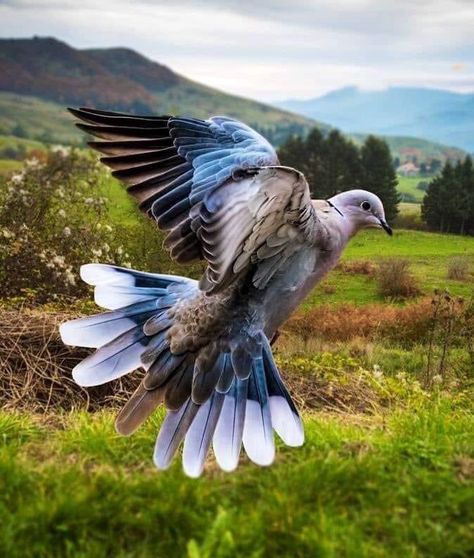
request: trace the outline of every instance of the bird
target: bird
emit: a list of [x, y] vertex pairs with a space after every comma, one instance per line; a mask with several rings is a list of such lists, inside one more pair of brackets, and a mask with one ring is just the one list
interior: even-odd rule
[[336, 265], [348, 241], [361, 229], [376, 227], [392, 235], [381, 200], [373, 193], [358, 189], [339, 193], [327, 200], [312, 200], [308, 182], [299, 170], [281, 165], [274, 147], [250, 126], [230, 117], [211, 117], [206, 120], [189, 117], [133, 115], [89, 108], [69, 108], [79, 129], [97, 138], [88, 145], [102, 154], [101, 159], [161, 230], [166, 231], [164, 246], [176, 262], [187, 263], [202, 260], [206, 267], [199, 281], [179, 276], [151, 273], [105, 264], [92, 263], [81, 266], [81, 279], [95, 287], [95, 302], [106, 312], [65, 322], [59, 328], [64, 344], [97, 349], [73, 369], [74, 382], [85, 387], [104, 384], [141, 368], [145, 372], [137, 388], [118, 415], [115, 424], [117, 432], [128, 437], [162, 404], [167, 410], [156, 440], [153, 457], [157, 469], [167, 469], [181, 446], [184, 473], [192, 478], [202, 475], [211, 445], [218, 465], [224, 471], [236, 470], [243, 449], [253, 463], [268, 467], [275, 459], [274, 431], [287, 446], [300, 447], [304, 442], [303, 422], [273, 358], [271, 344], [280, 327], [316, 284]]

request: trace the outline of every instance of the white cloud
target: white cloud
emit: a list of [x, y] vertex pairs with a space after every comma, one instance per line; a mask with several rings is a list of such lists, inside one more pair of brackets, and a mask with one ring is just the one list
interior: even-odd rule
[[354, 84], [367, 88], [379, 88], [388, 85], [425, 85], [465, 91], [474, 89], [474, 2], [470, 0], [296, 0], [177, 0], [173, 3], [157, 0], [104, 0], [100, 3], [90, 0], [0, 0], [1, 36], [53, 35], [78, 47], [104, 47], [121, 45], [131, 47], [193, 79], [238, 94], [268, 100], [296, 97], [310, 97], [347, 84]]

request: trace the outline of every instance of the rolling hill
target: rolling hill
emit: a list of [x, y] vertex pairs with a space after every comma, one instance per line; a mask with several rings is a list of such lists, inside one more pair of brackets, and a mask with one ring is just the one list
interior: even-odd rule
[[474, 94], [463, 94], [442, 90], [423, 88], [395, 87], [380, 91], [363, 91], [355, 87], [346, 87], [317, 98], [306, 100], [290, 100], [277, 103], [280, 108], [297, 112], [311, 118], [321, 119], [352, 133], [374, 133], [381, 135], [411, 136], [425, 138], [435, 142], [454, 146], [474, 153]]
[[[57, 39], [35, 37], [31, 39], [0, 39], [0, 135], [34, 139], [49, 143], [79, 144], [85, 140], [84, 136], [71, 125], [71, 118], [64, 108], [69, 105], [78, 105], [144, 114], [178, 114], [206, 118], [214, 114], [223, 114], [243, 120], [265, 135], [277, 147], [291, 134], [304, 134], [315, 126], [324, 131], [330, 130], [331, 126], [311, 117], [304, 116], [262, 103], [228, 94], [192, 81], [128, 48], [87, 49], [83, 50], [76, 49]], [[462, 157], [464, 152], [418, 138], [385, 136], [393, 154], [403, 159], [416, 155], [420, 161], [434, 157], [441, 159]], [[327, 120], [347, 131], [351, 129], [335, 118]], [[364, 135], [352, 134], [352, 138], [357, 145], [364, 140]], [[294, 110], [300, 110], [299, 104]]]
[[160, 64], [150, 60], [130, 49], [122, 48], [78, 50], [56, 39], [35, 37], [31, 39], [0, 39], [0, 134], [6, 135], [10, 134], [45, 140], [69, 142], [80, 141], [81, 135], [70, 126], [70, 118], [63, 109], [68, 105], [85, 105], [114, 110], [148, 114], [170, 114], [177, 113], [205, 118], [212, 114], [224, 114], [244, 120], [266, 134], [273, 141], [278, 144], [291, 133], [304, 133], [315, 125], [325, 130], [330, 127], [301, 116], [262, 103], [227, 94], [191, 81]]

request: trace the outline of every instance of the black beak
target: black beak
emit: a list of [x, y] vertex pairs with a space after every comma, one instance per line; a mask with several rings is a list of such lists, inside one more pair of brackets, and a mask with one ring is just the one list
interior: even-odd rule
[[386, 231], [389, 236], [391, 236], [393, 235], [393, 231], [391, 227], [389, 226], [385, 220], [381, 219], [379, 219], [381, 227]]

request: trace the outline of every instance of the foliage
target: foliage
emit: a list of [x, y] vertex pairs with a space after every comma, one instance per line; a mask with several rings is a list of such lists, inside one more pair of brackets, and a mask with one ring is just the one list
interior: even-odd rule
[[474, 167], [471, 159], [468, 155], [464, 161], [458, 161], [454, 167], [448, 160], [443, 168], [441, 174], [433, 179], [430, 183], [422, 205], [422, 216], [430, 229], [450, 233], [474, 235]]
[[[451, 347], [455, 343], [461, 343], [469, 355], [471, 375], [474, 368], [474, 298], [467, 301], [461, 298], [451, 296], [448, 291], [441, 291], [437, 290], [432, 300], [432, 313], [428, 344], [426, 371], [424, 377], [424, 383], [427, 388], [431, 387], [435, 382], [440, 383], [446, 380]], [[458, 370], [458, 375], [462, 371]]]
[[416, 279], [410, 271], [410, 264], [409, 260], [400, 258], [389, 258], [384, 260], [380, 264], [378, 274], [378, 285], [380, 294], [384, 297], [399, 299], [412, 297], [418, 295], [420, 292]]
[[128, 256], [121, 245], [117, 244], [112, 226], [102, 222], [107, 212], [105, 198], [96, 194], [101, 178], [98, 162], [75, 151], [56, 149], [45, 154], [43, 160], [35, 159], [27, 160], [22, 170], [12, 175], [0, 192], [0, 296], [16, 296], [32, 290], [39, 302], [53, 299], [60, 295], [81, 296], [87, 292], [87, 286], [78, 279], [78, 269], [84, 263], [98, 261], [129, 265]]
[[389, 149], [385, 142], [372, 136], [367, 137], [362, 147], [358, 149], [354, 143], [343, 136], [336, 130], [332, 130], [326, 137], [317, 129], [313, 129], [305, 140], [299, 136], [293, 136], [279, 149], [279, 157], [282, 164], [294, 167], [304, 173], [312, 190], [312, 196], [319, 198], [325, 198], [330, 197], [339, 192], [357, 188], [367, 189], [378, 195], [384, 203], [387, 219], [392, 219], [397, 213], [398, 196], [396, 191], [397, 181], [393, 168]]

